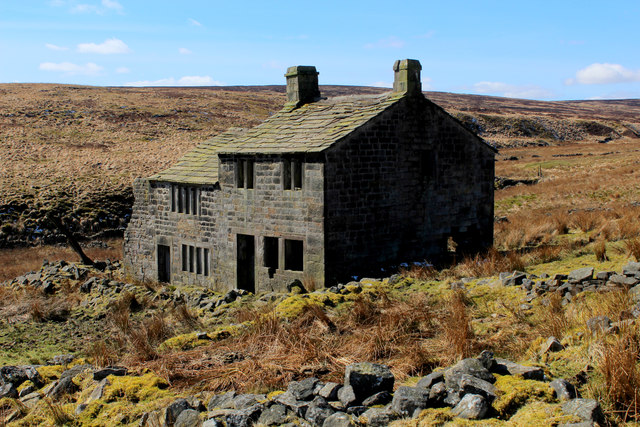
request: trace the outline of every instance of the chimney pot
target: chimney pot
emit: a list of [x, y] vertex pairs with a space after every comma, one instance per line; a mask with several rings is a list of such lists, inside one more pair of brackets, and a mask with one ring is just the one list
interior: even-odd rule
[[393, 91], [396, 92], [411, 94], [422, 93], [421, 80], [420, 76], [421, 66], [420, 62], [418, 60], [410, 59], [396, 60], [393, 67], [394, 71], [394, 78]]
[[297, 106], [316, 101], [320, 98], [320, 93], [318, 83], [318, 73], [315, 66], [293, 66], [288, 68], [285, 75], [287, 84], [287, 104]]

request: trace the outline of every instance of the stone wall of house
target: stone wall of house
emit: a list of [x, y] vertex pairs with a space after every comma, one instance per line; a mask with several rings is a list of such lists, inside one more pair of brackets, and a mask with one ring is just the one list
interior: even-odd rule
[[[143, 180], [135, 180], [134, 191], [135, 200], [132, 218], [125, 234], [124, 249], [125, 271], [137, 279], [155, 281], [159, 280], [158, 263], [158, 246], [162, 245], [170, 248], [170, 281], [175, 284], [190, 285], [199, 285], [209, 287], [215, 287], [215, 276], [211, 268], [213, 251], [213, 238], [218, 212], [213, 209], [217, 191], [214, 186], [198, 186], [199, 194], [197, 205], [198, 214], [176, 212], [175, 202], [172, 210], [173, 184]], [[202, 259], [199, 273], [194, 260], [194, 267], [183, 266], [183, 244], [188, 252], [191, 246], [195, 254], [199, 254]], [[208, 249], [207, 259], [204, 258], [204, 249]], [[206, 276], [204, 269], [204, 262], [208, 266]], [[197, 188], [193, 186], [182, 186], [192, 188]], [[198, 247], [202, 252], [196, 252]]]
[[446, 251], [446, 242], [450, 236], [460, 245], [470, 250], [488, 246], [492, 244], [494, 152], [441, 109], [421, 97], [407, 97], [355, 132], [347, 139], [334, 145], [326, 153], [326, 236], [327, 281], [346, 280], [350, 275], [372, 274], [382, 266], [398, 262], [421, 261]]
[[[215, 250], [214, 267], [218, 289], [224, 286], [228, 289], [243, 285], [238, 282], [238, 235], [254, 236], [255, 274], [255, 288], [257, 292], [276, 290], [286, 290], [286, 286], [296, 279], [300, 280], [307, 286], [324, 286], [324, 217], [323, 202], [324, 168], [322, 163], [308, 157], [301, 157], [303, 185], [301, 189], [283, 190], [283, 158], [278, 156], [253, 156], [254, 184], [252, 189], [236, 188], [236, 174], [237, 160], [245, 157], [221, 156], [219, 172], [220, 191], [216, 203], [218, 223], [214, 246]], [[285, 268], [285, 240], [303, 241], [303, 271], [295, 271]], [[277, 268], [270, 271], [265, 265], [265, 237], [278, 239]]]

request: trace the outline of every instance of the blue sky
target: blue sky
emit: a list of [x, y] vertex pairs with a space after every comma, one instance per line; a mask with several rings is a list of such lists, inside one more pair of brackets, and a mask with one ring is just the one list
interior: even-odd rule
[[140, 85], [251, 85], [284, 84], [283, 74], [290, 65], [316, 65], [321, 84], [389, 86], [393, 79], [392, 65], [395, 59], [410, 58], [421, 60], [423, 89], [537, 99], [640, 98], [640, 1], [635, 0], [482, 1], [373, 1], [290, 1], [278, 0], [244, 1], [31, 0], [2, 0], [0, 7], [0, 82], [47, 82], [105, 86]]

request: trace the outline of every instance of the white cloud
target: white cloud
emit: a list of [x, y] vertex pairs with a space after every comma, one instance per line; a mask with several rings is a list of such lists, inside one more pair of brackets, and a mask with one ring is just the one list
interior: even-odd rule
[[69, 50], [69, 48], [55, 45], [54, 44], [46, 43], [45, 46], [46, 47], [51, 50], [58, 51], [64, 51]]
[[184, 76], [177, 80], [173, 77], [151, 81], [146, 80], [144, 81], [138, 81], [125, 83], [125, 86], [218, 86], [223, 84], [222, 82], [213, 80], [210, 76]]
[[582, 69], [577, 72], [575, 78], [566, 79], [565, 84], [569, 85], [576, 84], [599, 84], [620, 83], [635, 82], [640, 81], [640, 70], [630, 70], [619, 64], [601, 63], [594, 63]]
[[183, 47], [178, 49], [179, 53], [183, 55], [188, 55], [193, 53], [192, 51], [186, 48]]
[[127, 45], [122, 41], [116, 38], [112, 38], [107, 40], [101, 44], [90, 43], [86, 43], [78, 44], [77, 51], [81, 53], [111, 54], [119, 54], [130, 53], [131, 51]]
[[540, 99], [549, 98], [554, 95], [551, 91], [535, 85], [513, 85], [508, 83], [483, 81], [473, 85], [473, 90], [478, 93], [495, 95], [513, 98]]
[[39, 65], [39, 69], [46, 71], [59, 72], [64, 73], [70, 75], [95, 75], [100, 73], [104, 68], [94, 63], [88, 63], [84, 65], [80, 65], [67, 62], [57, 63], [46, 62]]
[[426, 33], [415, 36], [415, 38], [424, 39], [428, 39], [432, 38], [435, 34], [435, 30], [431, 30], [427, 32]]
[[130, 73], [130, 69], [126, 67], [120, 67], [116, 69], [116, 73], [121, 74], [125, 74]]
[[189, 18], [188, 21], [190, 25], [200, 27], [202, 26], [202, 24], [196, 20], [191, 18]]
[[394, 36], [393, 36], [380, 40], [374, 43], [367, 43], [364, 47], [368, 49], [379, 48], [392, 48], [396, 49], [404, 47], [405, 42]]
[[[73, 13], [94, 13], [102, 15], [110, 11], [113, 11], [120, 14], [123, 14], [123, 7], [118, 1], [114, 0], [101, 0], [101, 5], [91, 4], [76, 4], [69, 10]], [[65, 3], [57, 0], [56, 5], [60, 6]]]
[[102, 6], [106, 8], [107, 9], [113, 10], [119, 13], [122, 13], [123, 9], [123, 7], [118, 1], [112, 0], [102, 0]]

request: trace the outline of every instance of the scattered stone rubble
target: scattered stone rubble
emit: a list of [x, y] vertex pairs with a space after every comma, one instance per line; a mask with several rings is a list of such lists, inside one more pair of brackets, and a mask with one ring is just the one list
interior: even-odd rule
[[[289, 383], [286, 391], [269, 394], [238, 394], [233, 391], [212, 396], [206, 405], [196, 397], [178, 398], [163, 410], [144, 414], [139, 421], [140, 426], [160, 425], [180, 427], [211, 426], [243, 427], [256, 424], [267, 426], [294, 426], [298, 425], [330, 427], [357, 426], [385, 426], [394, 420], [418, 416], [423, 409], [450, 407], [453, 415], [462, 419], [481, 420], [496, 415], [492, 405], [501, 392], [494, 386], [496, 375], [518, 375], [525, 379], [548, 381], [542, 369], [534, 366], [524, 366], [504, 359], [496, 358], [488, 351], [483, 351], [478, 357], [464, 359], [450, 367], [435, 371], [424, 377], [414, 386], [400, 386], [394, 391], [395, 379], [388, 366], [368, 362], [352, 364], [346, 367], [343, 384], [323, 382], [314, 376]], [[109, 382], [109, 376], [128, 376], [127, 369], [122, 367], [95, 368], [89, 365], [77, 365], [64, 371], [58, 380], [46, 385], [37, 370], [38, 366], [5, 366], [0, 369], [0, 397], [16, 398], [28, 409], [45, 397], [54, 401], [68, 398], [79, 390], [73, 378], [88, 371], [92, 372], [93, 390], [85, 402], [77, 402], [76, 415], [81, 414], [91, 402], [101, 399]], [[575, 386], [567, 380], [561, 378], [548, 382], [559, 402], [563, 402], [562, 410], [565, 414], [578, 416], [586, 425], [604, 422], [604, 416], [597, 401], [578, 397]], [[33, 383], [18, 393], [17, 388], [27, 380]], [[19, 410], [9, 416], [8, 423], [21, 415]]]

